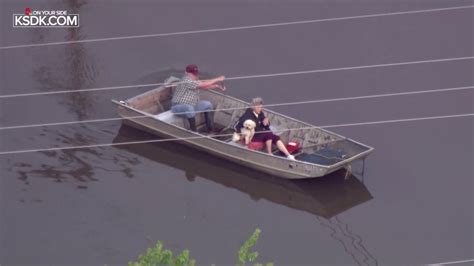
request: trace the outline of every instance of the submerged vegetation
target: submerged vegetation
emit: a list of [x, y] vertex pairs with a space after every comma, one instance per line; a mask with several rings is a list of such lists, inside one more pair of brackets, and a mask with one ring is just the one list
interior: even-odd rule
[[[148, 248], [145, 254], [139, 256], [137, 262], [129, 262], [128, 266], [196, 266], [196, 261], [190, 257], [189, 251], [185, 250], [175, 257], [171, 251], [164, 248], [163, 244], [159, 240], [154, 247]], [[255, 246], [261, 232], [261, 230], [257, 228], [251, 236], [244, 243], [239, 250], [237, 260], [238, 258], [237, 266], [244, 266], [248, 263], [253, 263], [258, 257], [259, 253], [256, 251], [252, 252], [251, 249]], [[263, 266], [263, 264], [255, 263], [254, 266]], [[267, 263], [266, 266], [273, 266], [273, 263]]]

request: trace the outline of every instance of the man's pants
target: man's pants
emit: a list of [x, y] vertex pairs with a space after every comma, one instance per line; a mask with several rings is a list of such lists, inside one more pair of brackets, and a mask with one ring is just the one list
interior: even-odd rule
[[191, 118], [195, 117], [197, 111], [198, 112], [204, 112], [211, 111], [213, 110], [213, 106], [211, 102], [202, 100], [197, 103], [196, 106], [194, 106], [187, 104], [176, 104], [171, 107], [171, 111], [187, 118]]

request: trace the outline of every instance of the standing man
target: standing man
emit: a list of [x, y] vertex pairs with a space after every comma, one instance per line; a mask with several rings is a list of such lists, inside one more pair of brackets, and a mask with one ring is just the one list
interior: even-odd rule
[[199, 89], [204, 89], [221, 88], [224, 92], [225, 88], [218, 85], [216, 83], [221, 82], [226, 78], [223, 76], [208, 80], [199, 80], [199, 71], [197, 66], [193, 64], [186, 66], [186, 72], [182, 79], [178, 83], [173, 94], [171, 111], [187, 118], [189, 122], [191, 131], [197, 131], [195, 118], [196, 112], [204, 112], [206, 124], [208, 131], [213, 132], [214, 128], [212, 117], [210, 111], [214, 110], [211, 102], [202, 100], [199, 99]]

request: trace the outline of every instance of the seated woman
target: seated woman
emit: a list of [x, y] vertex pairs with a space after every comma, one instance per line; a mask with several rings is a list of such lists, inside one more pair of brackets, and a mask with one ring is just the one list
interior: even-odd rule
[[275, 144], [281, 152], [282, 152], [286, 155], [289, 160], [295, 160], [294, 156], [289, 153], [284, 144], [277, 135], [273, 134], [270, 130], [270, 124], [269, 119], [265, 117], [262, 108], [263, 102], [262, 98], [259, 97], [252, 99], [252, 103], [251, 108], [248, 108], [235, 124], [234, 127], [235, 132], [240, 134], [243, 126], [244, 122], [249, 119], [255, 122], [256, 126], [254, 135], [252, 141], [264, 142], [268, 153], [272, 155], [272, 144]]

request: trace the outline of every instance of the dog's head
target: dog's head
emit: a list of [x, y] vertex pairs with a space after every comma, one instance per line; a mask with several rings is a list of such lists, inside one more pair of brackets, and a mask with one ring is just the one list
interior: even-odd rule
[[245, 120], [243, 125], [244, 127], [245, 128], [249, 130], [251, 130], [255, 129], [256, 125], [254, 121], [249, 119], [247, 120]]

